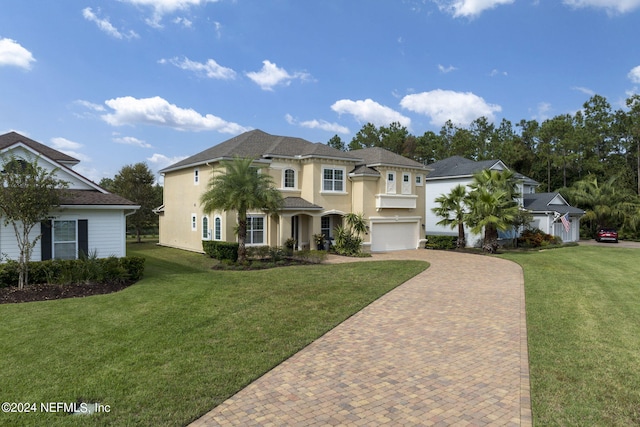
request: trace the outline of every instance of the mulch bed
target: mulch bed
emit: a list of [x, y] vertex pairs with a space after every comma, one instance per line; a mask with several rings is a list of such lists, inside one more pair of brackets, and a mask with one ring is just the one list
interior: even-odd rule
[[16, 287], [12, 287], [0, 288], [0, 304], [16, 303], [53, 300], [67, 298], [87, 297], [88, 296], [112, 293], [122, 290], [131, 285], [131, 283], [118, 284], [115, 283], [111, 284], [70, 284], [66, 285], [40, 284], [29, 285], [21, 290]]

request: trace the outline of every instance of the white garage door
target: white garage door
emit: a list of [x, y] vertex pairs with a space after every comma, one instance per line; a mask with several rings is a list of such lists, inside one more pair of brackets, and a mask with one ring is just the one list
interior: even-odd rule
[[380, 222], [378, 223], [374, 222], [371, 226], [371, 252], [378, 252], [407, 249], [416, 249], [418, 240], [418, 222], [394, 222], [390, 223]]

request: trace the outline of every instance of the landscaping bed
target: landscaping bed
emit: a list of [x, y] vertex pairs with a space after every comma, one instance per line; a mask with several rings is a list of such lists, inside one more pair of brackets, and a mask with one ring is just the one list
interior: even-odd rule
[[85, 297], [94, 295], [107, 294], [119, 291], [131, 285], [132, 283], [87, 283], [59, 285], [55, 284], [41, 284], [29, 285], [20, 290], [18, 287], [10, 287], [0, 288], [0, 304], [17, 303], [53, 300], [68, 298]]

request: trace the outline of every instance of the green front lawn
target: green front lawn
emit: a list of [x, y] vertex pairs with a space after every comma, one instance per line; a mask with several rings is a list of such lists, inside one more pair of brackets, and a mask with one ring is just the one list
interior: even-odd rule
[[522, 264], [524, 269], [534, 425], [545, 426], [627, 426], [640, 424], [640, 251], [636, 249], [624, 249], [609, 245], [596, 246], [583, 246], [537, 252], [507, 254], [502, 256]]
[[[394, 261], [288, 267], [260, 271], [238, 272], [210, 271], [211, 260], [202, 255], [158, 247], [152, 244], [129, 244], [129, 253], [147, 257], [145, 279], [120, 293], [84, 298], [0, 306], [0, 401], [6, 402], [37, 403], [37, 413], [15, 414], [0, 413], [0, 425], [140, 425], [183, 425], [197, 418], [252, 381], [382, 295], [426, 268], [426, 262]], [[99, 402], [111, 411], [94, 415], [73, 416], [62, 413], [42, 413], [41, 403]]]

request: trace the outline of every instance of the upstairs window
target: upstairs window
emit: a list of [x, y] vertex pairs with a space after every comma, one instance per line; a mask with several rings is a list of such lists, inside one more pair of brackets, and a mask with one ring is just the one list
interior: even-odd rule
[[341, 192], [345, 191], [344, 180], [344, 176], [345, 174], [343, 169], [329, 168], [323, 168], [323, 191], [330, 192]]
[[289, 189], [291, 189], [296, 188], [295, 175], [295, 171], [292, 169], [286, 169], [284, 172], [284, 188]]
[[199, 180], [200, 178], [199, 173], [199, 169], [195, 168], [197, 169], [194, 169], [194, 184], [199, 184]]

